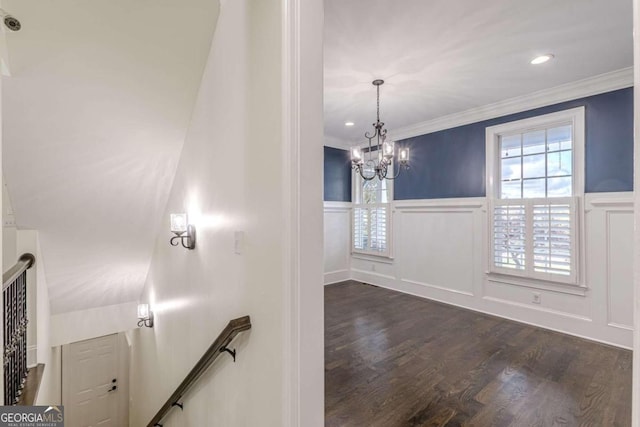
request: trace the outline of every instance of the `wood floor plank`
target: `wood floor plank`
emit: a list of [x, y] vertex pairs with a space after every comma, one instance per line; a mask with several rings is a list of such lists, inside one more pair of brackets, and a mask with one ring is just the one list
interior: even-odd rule
[[631, 352], [515, 322], [352, 281], [325, 287], [325, 425], [333, 427], [482, 426], [500, 427], [565, 426], [629, 426], [631, 422]]

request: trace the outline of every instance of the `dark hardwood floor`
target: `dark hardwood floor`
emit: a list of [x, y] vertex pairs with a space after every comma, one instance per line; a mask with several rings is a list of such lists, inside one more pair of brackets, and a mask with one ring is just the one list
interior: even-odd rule
[[326, 426], [411, 426], [587, 426], [602, 427], [631, 425], [631, 352], [534, 327], [352, 281], [325, 287], [325, 340]]

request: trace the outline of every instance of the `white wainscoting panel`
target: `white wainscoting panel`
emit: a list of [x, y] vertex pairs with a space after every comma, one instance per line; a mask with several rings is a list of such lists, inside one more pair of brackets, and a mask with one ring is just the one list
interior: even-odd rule
[[[586, 195], [582, 204], [584, 208], [584, 282], [586, 286], [581, 288], [537, 282], [514, 284], [505, 279], [487, 276], [488, 228], [485, 198], [398, 201], [394, 203], [393, 228], [393, 259], [382, 259], [353, 257], [351, 261], [351, 277], [357, 280], [462, 307], [626, 348], [632, 347], [633, 291], [632, 257], [633, 253], [633, 193], [595, 193]], [[539, 295], [539, 303], [534, 303], [535, 294]]]
[[474, 270], [474, 240], [479, 237], [474, 229], [473, 211], [464, 209], [435, 210], [431, 209], [408, 209], [398, 211], [394, 218], [398, 222], [397, 227], [398, 231], [396, 241], [401, 243], [397, 249], [399, 276], [402, 281], [466, 295], [473, 296]]
[[350, 278], [350, 260], [351, 244], [350, 240], [351, 232], [351, 203], [347, 202], [324, 202], [324, 285], [334, 283], [346, 280]]
[[633, 210], [610, 210], [606, 212], [607, 235], [606, 249], [607, 253], [607, 279], [608, 325], [632, 330], [633, 326], [633, 253], [634, 249], [632, 232], [634, 223]]

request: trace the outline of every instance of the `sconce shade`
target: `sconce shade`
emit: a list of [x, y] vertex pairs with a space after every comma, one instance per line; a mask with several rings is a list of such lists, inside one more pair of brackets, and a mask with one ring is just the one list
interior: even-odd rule
[[361, 164], [363, 161], [363, 155], [362, 151], [360, 147], [351, 147], [350, 152], [351, 150], [351, 159], [354, 164]]
[[178, 235], [185, 233], [187, 231], [188, 219], [186, 213], [181, 213], [177, 214], [170, 214], [171, 227], [171, 231]]
[[137, 307], [138, 315], [138, 319], [145, 319], [149, 317], [149, 304], [138, 304], [138, 309]]
[[395, 147], [395, 143], [392, 141], [385, 141], [382, 145], [384, 158], [389, 159], [393, 158], [394, 154]]

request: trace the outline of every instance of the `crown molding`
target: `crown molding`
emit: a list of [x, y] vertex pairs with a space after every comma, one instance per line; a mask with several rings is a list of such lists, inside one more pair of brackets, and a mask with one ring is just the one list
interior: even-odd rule
[[629, 67], [551, 88], [487, 105], [425, 121], [409, 126], [392, 130], [389, 130], [389, 137], [396, 141], [482, 121], [517, 113], [616, 90], [633, 86], [633, 68]]

